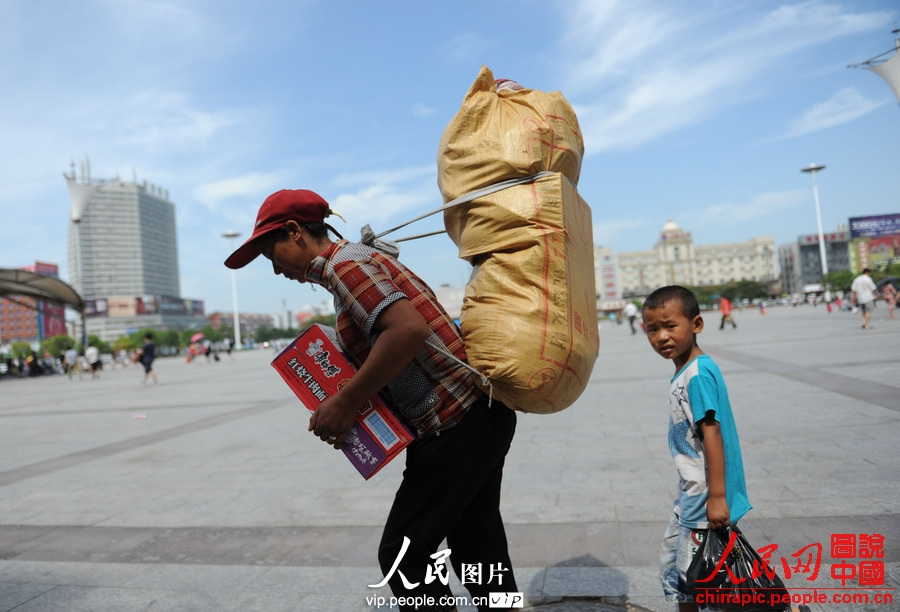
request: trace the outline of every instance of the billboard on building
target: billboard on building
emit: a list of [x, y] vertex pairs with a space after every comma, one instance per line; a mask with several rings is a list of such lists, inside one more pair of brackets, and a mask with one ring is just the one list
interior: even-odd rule
[[41, 332], [41, 339], [49, 338], [58, 335], [65, 335], [67, 332], [65, 320], [65, 307], [56, 303], [41, 302], [40, 324]]
[[851, 239], [881, 237], [900, 235], [900, 213], [894, 214], [849, 218], [851, 235]]
[[851, 260], [853, 271], [858, 272], [865, 268], [881, 269], [900, 262], [900, 213], [850, 218], [851, 244]]
[[85, 304], [85, 317], [103, 317], [118, 318], [161, 313], [168, 315], [204, 315], [204, 302], [200, 300], [185, 299], [168, 296], [145, 296], [116, 296], [87, 300]]

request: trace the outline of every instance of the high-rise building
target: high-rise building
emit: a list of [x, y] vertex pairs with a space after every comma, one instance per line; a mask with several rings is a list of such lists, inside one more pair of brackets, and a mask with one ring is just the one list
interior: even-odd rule
[[168, 199], [168, 191], [151, 184], [124, 181], [120, 179], [92, 180], [87, 162], [78, 178], [73, 167], [71, 174], [64, 175], [68, 183], [71, 200], [71, 214], [68, 245], [70, 284], [77, 289], [86, 302], [86, 331], [110, 342], [121, 336], [147, 328], [178, 330], [203, 327], [203, 301], [181, 299], [174, 204]]

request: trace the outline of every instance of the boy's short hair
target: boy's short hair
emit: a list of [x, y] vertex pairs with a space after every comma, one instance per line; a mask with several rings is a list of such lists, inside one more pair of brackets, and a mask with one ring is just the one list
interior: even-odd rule
[[642, 310], [651, 310], [659, 308], [672, 301], [676, 301], [680, 303], [684, 315], [691, 320], [700, 315], [700, 311], [699, 304], [695, 295], [689, 290], [684, 287], [676, 285], [670, 285], [658, 289], [652, 292], [647, 298], [642, 306]]

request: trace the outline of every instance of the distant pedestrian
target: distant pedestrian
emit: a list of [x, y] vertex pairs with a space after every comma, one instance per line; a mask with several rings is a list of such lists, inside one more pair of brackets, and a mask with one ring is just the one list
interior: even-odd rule
[[81, 376], [78, 351], [73, 347], [66, 350], [64, 354], [64, 366], [69, 380], [72, 380], [73, 374], [77, 373], [80, 380]]
[[732, 315], [732, 305], [728, 297], [723, 295], [720, 301], [720, 309], [721, 315], [720, 330], [724, 329], [726, 323], [730, 323], [735, 330], [737, 327]]
[[628, 302], [625, 307], [623, 313], [628, 319], [631, 330], [632, 335], [636, 334], [635, 322], [638, 312], [636, 305], [632, 302]]
[[894, 318], [894, 310], [896, 306], [898, 293], [892, 282], [888, 280], [882, 288], [882, 294], [887, 304], [889, 318]]
[[[738, 434], [724, 379], [717, 364], [698, 347], [697, 336], [705, 327], [697, 299], [692, 292], [681, 286], [667, 286], [652, 292], [643, 305], [643, 320], [651, 346], [662, 357], [673, 361], [676, 373], [670, 384], [669, 401], [669, 446], [679, 477], [679, 489], [660, 551], [660, 577], [666, 598], [677, 602], [681, 612], [698, 609], [693, 597], [686, 587], [686, 572], [707, 529], [718, 530], [737, 523], [752, 507], [747, 494]], [[801, 605], [800, 612], [807, 612], [808, 608]]]
[[225, 349], [228, 356], [232, 361], [233, 359], [232, 352], [234, 344], [234, 340], [230, 337], [225, 339]]
[[861, 274], [854, 279], [851, 285], [851, 291], [855, 302], [859, 308], [862, 314], [862, 328], [866, 330], [870, 329], [871, 311], [874, 304], [877, 287], [871, 277], [871, 272], [869, 268], [864, 268]]
[[101, 364], [99, 349], [95, 346], [89, 345], [85, 352], [85, 357], [93, 379], [99, 378], [99, 372]]
[[149, 377], [153, 379], [154, 384], [158, 384], [158, 379], [156, 374], [153, 370], [152, 365], [155, 358], [155, 345], [152, 338], [152, 334], [148, 332], [145, 336], [145, 341], [138, 355], [138, 359], [144, 366], [145, 374], [141, 385], [146, 385]]

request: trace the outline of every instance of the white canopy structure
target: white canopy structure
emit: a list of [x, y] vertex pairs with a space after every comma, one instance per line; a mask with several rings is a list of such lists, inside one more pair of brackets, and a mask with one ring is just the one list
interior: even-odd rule
[[865, 68], [874, 72], [884, 79], [891, 88], [900, 102], [900, 36], [900, 28], [895, 28], [892, 32], [895, 36], [895, 47], [864, 62], [849, 65], [848, 67], [855, 68]]

